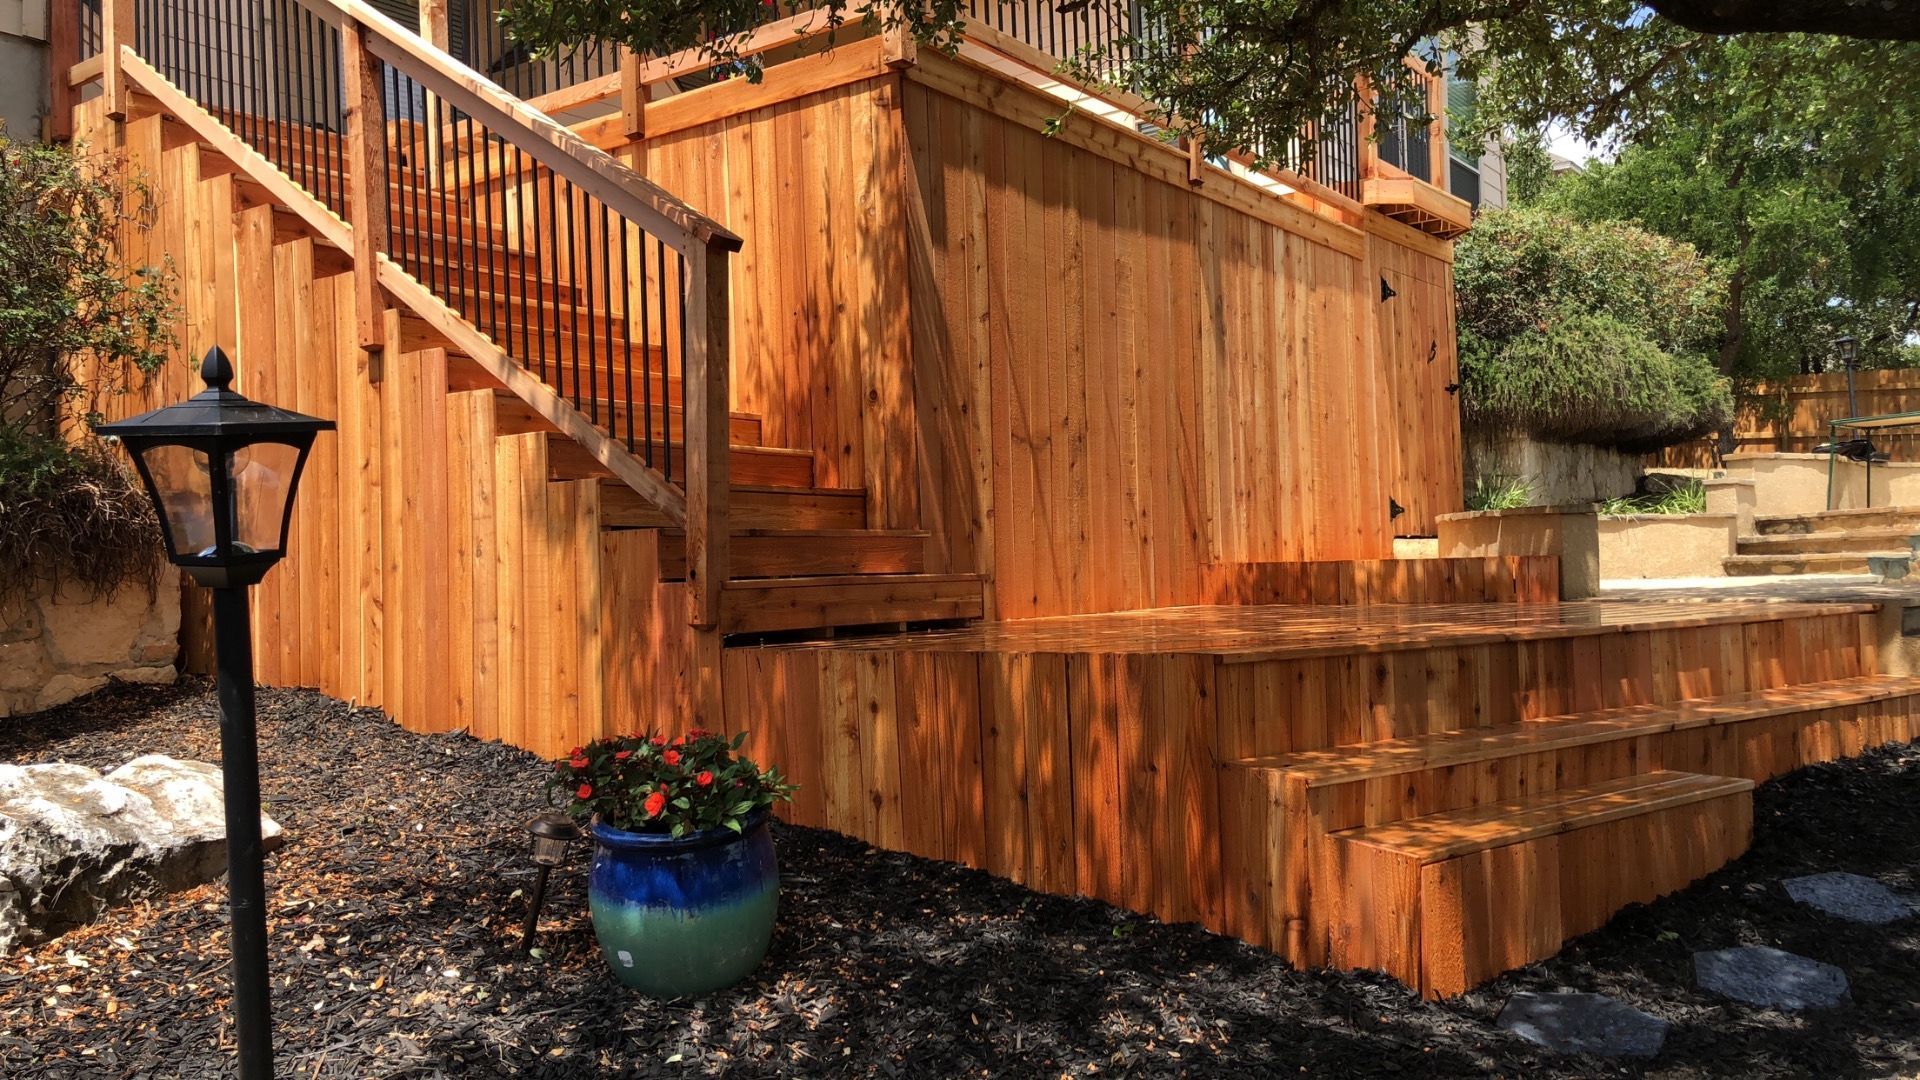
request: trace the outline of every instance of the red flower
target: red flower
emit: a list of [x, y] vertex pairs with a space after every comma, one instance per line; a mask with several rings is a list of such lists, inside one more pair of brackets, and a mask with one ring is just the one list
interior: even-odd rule
[[665, 794], [659, 790], [648, 796], [644, 803], [644, 807], [648, 816], [653, 817], [658, 816], [665, 808], [667, 801]]
[[712, 772], [708, 770], [702, 770], [696, 777], [696, 783], [702, 787], [707, 787], [712, 784], [714, 777]]
[[686, 738], [696, 740], [707, 737], [710, 733], [704, 729], [697, 728], [691, 730], [686, 734]]
[[681, 735], [683, 736], [678, 736], [673, 740], [672, 745], [676, 747], [683, 745], [687, 736]]
[[666, 740], [664, 736], [655, 736], [651, 741], [654, 746], [658, 747], [662, 747], [666, 745]]
[[681, 756], [678, 751], [669, 749], [663, 755], [663, 759], [668, 766], [676, 766], [680, 764], [681, 760]]
[[594, 789], [590, 783], [582, 783], [576, 791], [576, 797], [581, 800], [585, 800], [591, 797]]
[[583, 769], [587, 767], [589, 763], [587, 758], [583, 756], [575, 755], [569, 761], [570, 766], [575, 769]]
[[624, 761], [630, 757], [632, 752], [629, 750], [620, 750], [614, 756], [615, 760]]

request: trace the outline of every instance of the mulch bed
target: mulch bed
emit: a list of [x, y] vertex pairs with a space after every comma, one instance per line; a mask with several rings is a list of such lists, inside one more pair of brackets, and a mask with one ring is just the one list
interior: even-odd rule
[[[1307, 1075], [1702, 1076], [1837, 1076], [1911, 1073], [1920, 1061], [1920, 919], [1878, 928], [1843, 923], [1787, 901], [1777, 881], [1803, 873], [1850, 869], [1920, 893], [1920, 750], [1904, 747], [1802, 772], [1761, 789], [1754, 852], [1683, 893], [1626, 913], [1555, 957], [1448, 1004], [1422, 1003], [1393, 981], [1363, 974], [1294, 971], [1272, 956], [1188, 926], [1167, 926], [1090, 901], [1043, 896], [979, 872], [882, 851], [831, 833], [787, 826], [777, 832], [785, 882], [781, 919], [769, 960], [744, 986], [700, 1000], [657, 1004], [618, 987], [601, 965], [588, 924], [580, 873], [557, 877], [536, 958], [514, 951], [531, 877], [522, 825], [541, 805], [542, 763], [522, 752], [456, 735], [412, 736], [381, 717], [310, 692], [266, 691], [259, 700], [268, 809], [288, 830], [289, 845], [268, 863], [278, 1062], [286, 1077], [886, 1076]], [[52, 943], [0, 960], [0, 1075], [11, 1077], [216, 1077], [231, 1073], [223, 890], [219, 883], [135, 905]], [[218, 760], [216, 707], [204, 683], [170, 689], [120, 688], [38, 716], [0, 722], [0, 761], [68, 760], [108, 768], [146, 751]], [[1511, 990], [1564, 988], [1609, 992], [1676, 1023], [1663, 1056], [1648, 1066], [1548, 1057], [1491, 1023]], [[1691, 952], [1736, 944], [1770, 944], [1840, 965], [1853, 981], [1854, 1004], [1834, 1012], [1790, 1015], [1748, 1008], [1692, 990]]]

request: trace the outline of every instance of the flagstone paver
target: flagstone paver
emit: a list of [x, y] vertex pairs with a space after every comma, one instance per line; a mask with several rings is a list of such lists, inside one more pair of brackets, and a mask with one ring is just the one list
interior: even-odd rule
[[1594, 993], [1561, 992], [1555, 993], [1517, 992], [1509, 998], [1497, 1020], [1498, 1026], [1557, 1053], [1617, 1057], [1653, 1057], [1659, 1053], [1671, 1024], [1611, 997]]
[[1885, 924], [1909, 917], [1916, 911], [1912, 904], [1894, 893], [1878, 880], [1863, 875], [1840, 872], [1830, 872], [1789, 879], [1782, 883], [1791, 899], [1837, 917], [1867, 924]]
[[1741, 947], [1694, 953], [1696, 981], [1700, 987], [1747, 1004], [1790, 1011], [1836, 1007], [1848, 1000], [1849, 986], [1844, 972], [1834, 966], [1771, 947]]

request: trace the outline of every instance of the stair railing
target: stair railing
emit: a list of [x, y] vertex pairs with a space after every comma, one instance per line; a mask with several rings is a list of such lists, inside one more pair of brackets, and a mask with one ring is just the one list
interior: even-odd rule
[[131, 79], [208, 135], [226, 134], [236, 161], [271, 165], [268, 187], [318, 202], [295, 210], [355, 257], [357, 329], [363, 347], [382, 348], [383, 290], [434, 325], [562, 431], [573, 436], [686, 532], [690, 623], [705, 630], [718, 626], [728, 556], [729, 258], [742, 244], [733, 233], [359, 0], [102, 0], [99, 71], [110, 115], [125, 116]]

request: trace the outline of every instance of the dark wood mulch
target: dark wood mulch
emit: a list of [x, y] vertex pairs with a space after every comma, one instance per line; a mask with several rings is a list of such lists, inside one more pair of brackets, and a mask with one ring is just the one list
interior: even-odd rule
[[[1636, 1075], [1641, 1067], [1545, 1056], [1491, 1024], [1510, 990], [1564, 987], [1613, 993], [1677, 1024], [1654, 1076], [1853, 1076], [1909, 1072], [1920, 1059], [1918, 920], [1879, 928], [1851, 927], [1788, 902], [1779, 878], [1845, 868], [1909, 888], [1920, 851], [1920, 750], [1905, 747], [1803, 772], [1761, 790], [1755, 851], [1684, 893], [1625, 914], [1556, 957], [1449, 1004], [1421, 1003], [1392, 981], [1362, 974], [1298, 973], [1269, 955], [1188, 926], [1166, 926], [1094, 902], [1042, 896], [978, 872], [881, 851], [821, 830], [779, 829], [786, 892], [772, 956], [747, 984], [704, 1000], [658, 1004], [613, 984], [595, 952], [578, 873], [562, 878], [545, 920], [542, 956], [522, 959], [514, 950], [530, 875], [521, 825], [538, 807], [543, 764], [522, 752], [456, 735], [418, 736], [316, 693], [273, 691], [260, 696], [268, 808], [289, 830], [289, 845], [270, 862], [277, 1049], [283, 1077], [877, 1076]], [[217, 1077], [230, 1071], [223, 889], [217, 884], [140, 904], [39, 948], [0, 961], [0, 1075], [11, 1077]], [[0, 761], [67, 760], [108, 768], [144, 751], [218, 760], [215, 706], [204, 684], [172, 689], [123, 688], [0, 728]], [[1691, 989], [1690, 952], [1746, 942], [1772, 944], [1841, 965], [1853, 980], [1854, 1005], [1828, 1013], [1784, 1015], [1723, 1002]]]

